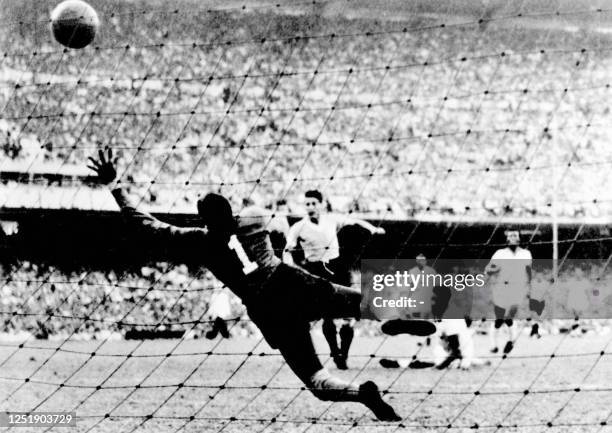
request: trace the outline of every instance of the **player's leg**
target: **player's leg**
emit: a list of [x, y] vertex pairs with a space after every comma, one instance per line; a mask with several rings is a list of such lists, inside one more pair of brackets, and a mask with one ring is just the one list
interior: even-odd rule
[[514, 343], [518, 336], [518, 327], [514, 319], [518, 311], [518, 305], [513, 305], [509, 308], [505, 323], [508, 329], [508, 339], [503, 351], [505, 355], [511, 352], [514, 346]]
[[344, 367], [347, 368], [346, 363], [347, 363], [349, 351], [354, 337], [354, 329], [351, 320], [345, 320], [341, 327], [339, 332], [340, 336], [340, 355], [343, 362]]
[[346, 369], [346, 363], [344, 363], [341, 355], [341, 351], [338, 345], [337, 336], [337, 329], [333, 318], [323, 318], [322, 328], [323, 334], [330, 348], [330, 355], [339, 369]]
[[[361, 319], [362, 313], [361, 308], [362, 296], [360, 290], [352, 287], [332, 283], [327, 280], [310, 275], [303, 275], [302, 279], [312, 302], [311, 306], [313, 310], [310, 320], [315, 320], [320, 316], [326, 321], [336, 318], [346, 319], [351, 318]], [[433, 334], [437, 328], [433, 323], [423, 320], [406, 320], [396, 327], [390, 327], [385, 330], [383, 324], [383, 331], [393, 335], [400, 333], [425, 336]], [[341, 359], [333, 358], [337, 366], [342, 369], [347, 368], [346, 362], [351, 343], [354, 337], [354, 331], [352, 326], [349, 324], [342, 327], [340, 331], [341, 344], [340, 349]], [[335, 329], [328, 325], [329, 330], [326, 336], [328, 343], [333, 344], [332, 333]], [[365, 318], [377, 319], [375, 316]]]
[[539, 322], [537, 318], [529, 318], [528, 317], [527, 322], [531, 324], [530, 333], [530, 337], [533, 338], [541, 338], [541, 336], [539, 330]]
[[499, 350], [499, 336], [505, 318], [506, 310], [494, 304], [494, 313], [495, 319], [491, 326], [490, 332], [492, 345], [491, 352], [496, 354]]
[[[346, 364], [342, 358], [340, 348], [338, 344], [338, 331], [334, 322], [333, 318], [323, 318], [322, 329], [323, 334], [330, 348], [330, 355], [339, 369], [347, 369]], [[333, 279], [334, 275], [322, 262], [311, 262], [309, 263], [305, 263], [303, 267], [310, 273], [312, 274], [330, 281]]]
[[579, 311], [578, 311], [574, 309], [573, 310], [574, 319], [569, 332], [570, 336], [579, 336], [581, 332], [580, 325], [580, 316]]
[[514, 337], [513, 339], [514, 331], [514, 321], [511, 319], [506, 319], [505, 322], [507, 326], [508, 333], [508, 337], [505, 345], [504, 346], [503, 353], [506, 354], [513, 350], [514, 344]]
[[542, 313], [544, 309], [545, 304], [545, 300], [539, 300], [529, 297], [529, 311], [535, 314], [531, 319], [533, 323], [531, 327], [530, 337], [537, 338], [541, 338], [540, 328], [541, 318]]
[[327, 401], [360, 402], [372, 410], [378, 419], [384, 421], [397, 421], [401, 420], [392, 407], [383, 400], [376, 384], [370, 381], [359, 384], [352, 383], [331, 375], [322, 365], [316, 354], [310, 333], [308, 323], [296, 323], [285, 327], [283, 334], [278, 340], [278, 348], [289, 366], [300, 379], [308, 386], [310, 390], [317, 398]]
[[231, 337], [226, 321], [220, 318], [219, 319], [219, 323], [218, 328], [220, 333], [222, 337], [227, 339]]
[[445, 337], [446, 351], [446, 355], [442, 362], [436, 364], [436, 369], [444, 369], [448, 367], [453, 361], [461, 359], [461, 354], [459, 341], [459, 337], [456, 333], [452, 335], [448, 335]]
[[212, 325], [212, 329], [209, 330], [205, 335], [207, 339], [211, 339], [211, 340], [216, 338], [219, 332], [218, 322], [219, 318], [220, 317], [216, 317]]
[[539, 322], [534, 322], [536, 323], [533, 323], [530, 334], [531, 337], [540, 339], [541, 337], [539, 326]]
[[[354, 319], [344, 319], [339, 331], [340, 347], [339, 358], [337, 364], [339, 368], [346, 369], [350, 349], [354, 336]], [[333, 282], [342, 286], [350, 287], [352, 282], [351, 273], [348, 264], [346, 263], [340, 257], [331, 261], [328, 267], [333, 273], [332, 283]]]

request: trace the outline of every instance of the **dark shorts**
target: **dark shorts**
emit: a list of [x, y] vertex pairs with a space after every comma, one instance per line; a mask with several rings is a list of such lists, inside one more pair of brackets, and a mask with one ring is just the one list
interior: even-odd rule
[[334, 283], [347, 286], [351, 286], [351, 276], [349, 268], [339, 257], [327, 263], [319, 262], [306, 262], [303, 266], [309, 273], [326, 279]]
[[309, 329], [310, 322], [326, 318], [360, 318], [361, 295], [360, 290], [334, 284], [322, 278], [316, 276], [296, 267], [285, 264], [280, 264], [267, 281], [260, 287], [256, 296], [251, 298], [247, 304], [248, 315], [258, 327], [271, 347], [278, 348], [280, 340], [290, 338], [297, 329]]
[[345, 261], [342, 257], [338, 257], [338, 258], [331, 260], [329, 264], [329, 268], [334, 272], [334, 279], [332, 280], [334, 283], [349, 286], [352, 284], [352, 279], [351, 275], [350, 264]]
[[333, 271], [329, 268], [327, 263], [322, 262], [305, 262], [301, 267], [311, 274], [325, 279], [329, 281], [334, 281], [334, 275]]
[[507, 310], [504, 308], [494, 305], [494, 310], [495, 318], [499, 320], [508, 319], [514, 319], [518, 311], [518, 306], [513, 306]]
[[270, 234], [270, 239], [275, 256], [282, 259], [282, 256], [287, 243], [286, 237], [282, 232], [276, 231], [270, 231], [269, 236]]

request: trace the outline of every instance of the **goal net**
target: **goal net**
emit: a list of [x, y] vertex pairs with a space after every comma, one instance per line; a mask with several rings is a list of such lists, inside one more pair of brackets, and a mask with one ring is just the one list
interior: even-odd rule
[[[464, 257], [488, 259], [503, 243], [503, 230], [510, 224], [520, 228], [526, 247], [541, 258], [551, 258], [558, 247], [558, 279], [550, 269], [535, 272], [547, 292], [565, 286], [599, 290], [603, 299], [611, 253], [608, 227], [611, 200], [610, 53], [612, 6], [609, 1], [368, 1], [354, 0], [177, 2], [100, 0], [92, 3], [102, 22], [93, 44], [81, 50], [63, 49], [49, 32], [49, 14], [57, 2], [3, 0], [1, 4], [0, 99], [0, 258], [0, 412], [64, 411], [77, 413], [79, 431], [343, 432], [420, 430], [449, 431], [608, 431], [612, 404], [609, 324], [565, 307], [561, 320], [551, 316], [541, 323], [542, 339], [529, 339], [530, 322], [521, 322], [515, 350], [507, 356], [489, 354], [488, 323], [474, 322], [476, 353], [489, 364], [473, 370], [382, 369], [380, 359], [421, 359], [430, 350], [422, 339], [382, 336], [377, 322], [360, 322], [345, 378], [358, 381], [374, 377], [403, 417], [402, 423], [379, 423], [361, 406], [317, 401], [291, 372], [279, 354], [270, 348], [234, 297], [226, 318], [231, 338], [204, 338], [217, 317], [209, 309], [223, 288], [207, 271], [180, 260], [159, 260], [160, 244], [136, 257], [128, 242], [110, 246], [117, 234], [102, 224], [118, 210], [110, 193], [99, 186], [86, 166], [88, 157], [110, 147], [118, 158], [118, 175], [143, 208], [173, 222], [193, 221], [197, 199], [210, 191], [229, 197], [236, 212], [252, 203], [296, 216], [303, 213], [303, 191], [319, 189], [334, 212], [362, 217], [387, 230], [386, 240], [357, 233], [351, 264], [362, 258]], [[327, 348], [315, 324], [313, 332], [322, 359], [331, 368]]]

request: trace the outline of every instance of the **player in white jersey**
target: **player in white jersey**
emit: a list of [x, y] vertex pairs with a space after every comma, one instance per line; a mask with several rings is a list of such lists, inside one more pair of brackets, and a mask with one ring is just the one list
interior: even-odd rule
[[508, 331], [508, 339], [503, 351], [507, 355], [513, 348], [513, 343], [516, 338], [516, 326], [513, 321], [519, 307], [528, 297], [531, 289], [532, 267], [532, 256], [529, 250], [520, 247], [520, 233], [516, 230], [510, 230], [505, 232], [508, 246], [495, 252], [485, 270], [490, 277], [489, 281], [492, 292], [492, 298], [494, 306], [495, 321], [491, 329], [492, 342], [493, 346], [491, 352], [498, 353], [498, 339], [501, 328], [505, 323]]
[[[351, 286], [350, 269], [340, 261], [338, 233], [341, 228], [348, 225], [359, 225], [373, 234], [385, 234], [384, 229], [375, 226], [363, 220], [325, 212], [322, 193], [316, 190], [310, 190], [305, 193], [305, 205], [307, 212], [307, 216], [292, 226], [289, 231], [284, 259], [288, 263], [294, 262], [291, 252], [300, 246], [304, 254], [304, 261], [298, 264], [309, 272], [338, 284]], [[337, 330], [333, 319], [323, 319], [323, 333], [330, 347], [331, 355], [338, 369], [347, 369], [347, 360], [350, 347], [354, 334], [352, 324], [346, 321], [340, 328], [340, 347], [337, 340]]]
[[212, 319], [212, 328], [204, 335], [209, 339], [215, 339], [219, 333], [224, 338], [230, 338], [230, 333], [226, 322], [231, 318], [231, 296], [228, 289], [222, 286], [213, 289], [209, 302], [208, 311]]

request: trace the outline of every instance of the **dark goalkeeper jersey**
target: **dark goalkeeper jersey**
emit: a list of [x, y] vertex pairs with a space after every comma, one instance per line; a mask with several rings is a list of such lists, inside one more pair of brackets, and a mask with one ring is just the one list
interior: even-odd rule
[[270, 277], [281, 261], [274, 254], [267, 229], [271, 216], [263, 209], [254, 206], [244, 209], [237, 218], [237, 232], [228, 239], [217, 235], [203, 228], [186, 228], [174, 226], [160, 221], [151, 215], [137, 210], [130, 200], [126, 192], [121, 188], [116, 188], [112, 193], [128, 223], [134, 230], [163, 244], [169, 249], [175, 248], [179, 251], [195, 251], [197, 256], [194, 261], [209, 269], [213, 275], [245, 301], [248, 301], [250, 296], [255, 296], [258, 288]]

